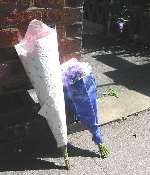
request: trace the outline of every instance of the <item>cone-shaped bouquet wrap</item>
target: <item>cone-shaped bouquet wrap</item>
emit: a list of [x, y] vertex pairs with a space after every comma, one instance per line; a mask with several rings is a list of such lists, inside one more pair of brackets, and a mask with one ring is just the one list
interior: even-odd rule
[[62, 71], [65, 96], [66, 106], [67, 109], [72, 111], [88, 130], [92, 133], [95, 144], [102, 144], [103, 142], [103, 138], [102, 133], [100, 127], [98, 123], [97, 113], [96, 94], [96, 85], [94, 75], [92, 74], [92, 70], [88, 63], [80, 62], [75, 59], [73, 59], [61, 65]]
[[41, 108], [39, 114], [43, 116], [47, 119], [49, 127], [50, 127], [55, 138], [57, 143], [57, 147], [62, 147], [67, 145], [67, 132], [66, 119], [65, 108], [63, 88], [59, 58], [58, 45], [57, 37], [57, 33], [55, 29], [49, 27], [40, 21], [36, 20], [32, 20], [29, 25], [25, 36], [21, 42], [15, 46], [17, 52], [23, 65], [28, 76], [37, 94]]

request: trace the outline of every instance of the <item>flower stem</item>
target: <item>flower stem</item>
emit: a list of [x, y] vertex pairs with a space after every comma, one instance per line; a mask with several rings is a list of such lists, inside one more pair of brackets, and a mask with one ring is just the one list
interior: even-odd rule
[[65, 148], [65, 150], [63, 152], [64, 161], [67, 169], [68, 171], [70, 168], [70, 164], [68, 155], [67, 148]]
[[103, 159], [109, 156], [110, 152], [108, 148], [105, 144], [98, 144], [99, 152], [100, 157]]

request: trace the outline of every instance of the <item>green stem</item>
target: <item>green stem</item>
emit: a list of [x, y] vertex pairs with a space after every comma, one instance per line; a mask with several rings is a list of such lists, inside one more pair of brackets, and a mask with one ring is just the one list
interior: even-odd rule
[[99, 152], [100, 157], [103, 159], [109, 156], [110, 152], [108, 148], [105, 144], [98, 144]]
[[71, 169], [70, 168], [70, 164], [67, 150], [67, 146], [63, 152], [63, 155], [65, 163], [67, 170]]

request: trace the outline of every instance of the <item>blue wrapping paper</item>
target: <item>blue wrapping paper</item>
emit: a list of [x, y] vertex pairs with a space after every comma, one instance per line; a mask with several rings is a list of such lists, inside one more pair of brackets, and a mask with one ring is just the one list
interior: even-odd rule
[[[96, 94], [96, 86], [95, 79], [92, 73], [89, 74], [80, 76], [79, 78], [76, 77], [75, 79], [76, 81], [72, 83], [64, 84], [64, 90], [66, 109], [67, 109], [75, 114], [77, 117], [81, 122], [92, 134], [92, 140], [97, 144], [103, 143], [103, 136], [100, 127], [98, 123], [97, 113]], [[79, 75], [78, 73], [77, 77]]]

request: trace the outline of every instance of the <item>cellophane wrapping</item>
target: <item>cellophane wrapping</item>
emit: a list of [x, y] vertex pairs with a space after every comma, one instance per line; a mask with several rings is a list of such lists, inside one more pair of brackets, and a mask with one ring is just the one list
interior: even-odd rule
[[39, 114], [43, 116], [47, 119], [49, 126], [57, 142], [57, 146], [60, 147], [67, 145], [67, 132], [66, 119], [65, 108], [63, 88], [59, 58], [58, 46], [57, 35], [56, 29], [51, 28], [42, 22], [37, 20], [34, 20], [30, 22], [24, 38], [20, 42], [19, 44], [15, 45], [16, 50], [18, 54], [26, 72], [36, 92], [41, 108]]
[[96, 92], [96, 84], [94, 76], [92, 72], [92, 68], [89, 64], [84, 62], [80, 62], [75, 59], [72, 59], [67, 62], [63, 64], [62, 65], [62, 73], [64, 88], [65, 99], [66, 107], [67, 110], [73, 112], [85, 127], [91, 132], [93, 137], [92, 138], [96, 145], [97, 144], [103, 143], [103, 137], [99, 123], [97, 113]]

